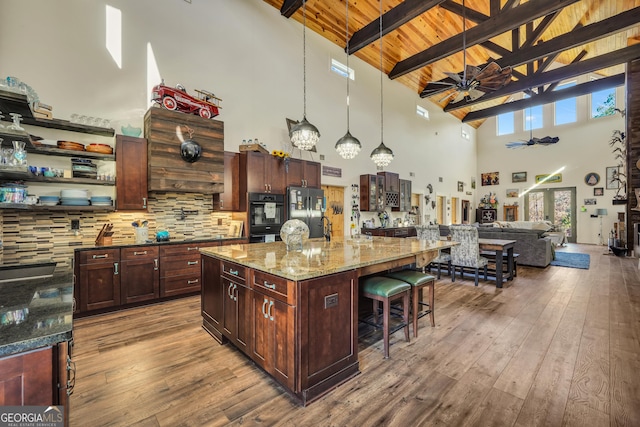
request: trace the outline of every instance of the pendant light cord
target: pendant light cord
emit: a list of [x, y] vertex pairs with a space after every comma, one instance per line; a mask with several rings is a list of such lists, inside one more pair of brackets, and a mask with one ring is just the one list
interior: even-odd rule
[[349, 116], [350, 103], [349, 82], [350, 78], [349, 59], [350, 54], [349, 49], [349, 0], [346, 0], [346, 34], [345, 32], [346, 45], [347, 59], [346, 57], [347, 79], [347, 132], [349, 132], [350, 114]]
[[306, 119], [306, 0], [303, 0], [303, 118]]
[[379, 29], [380, 35], [379, 39], [380, 53], [380, 88], [381, 86], [380, 95], [380, 105], [381, 127], [381, 142], [383, 142], [383, 72], [382, 57], [383, 53], [382, 42], [382, 34], [383, 30], [382, 17], [382, 0], [379, 0], [380, 4]]
[[463, 25], [463, 30], [462, 34], [463, 42], [463, 85], [466, 85], [466, 13], [465, 0], [462, 0]]

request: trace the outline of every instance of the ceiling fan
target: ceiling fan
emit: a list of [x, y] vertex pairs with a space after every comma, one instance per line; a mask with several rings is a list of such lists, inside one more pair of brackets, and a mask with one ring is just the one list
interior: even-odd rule
[[[508, 148], [522, 148], [530, 146], [539, 145], [547, 146], [559, 142], [559, 137], [546, 136], [542, 138], [532, 137], [533, 124], [530, 124], [530, 136], [529, 140], [523, 140], [514, 142], [510, 142], [504, 145]], [[528, 121], [531, 117], [531, 108], [529, 108], [529, 114]]]
[[440, 84], [450, 86], [456, 90], [446, 95], [440, 102], [453, 97], [452, 103], [456, 103], [461, 101], [466, 98], [470, 100], [474, 100], [482, 96], [487, 92], [495, 90], [503, 86], [510, 81], [512, 71], [511, 67], [502, 68], [495, 62], [491, 62], [482, 68], [466, 64], [466, 15], [465, 0], [462, 1], [463, 15], [463, 70], [462, 74], [451, 72], [445, 72], [445, 74], [456, 83], [442, 82], [430, 82], [436, 84]]

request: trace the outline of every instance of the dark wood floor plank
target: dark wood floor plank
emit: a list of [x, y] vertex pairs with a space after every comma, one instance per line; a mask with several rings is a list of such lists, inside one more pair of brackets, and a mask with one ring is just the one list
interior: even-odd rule
[[427, 316], [420, 320], [419, 338], [406, 342], [400, 331], [391, 338], [391, 359], [383, 360], [381, 333], [374, 333], [359, 341], [360, 374], [305, 408], [300, 406], [284, 389], [233, 346], [217, 344], [201, 327], [200, 300], [197, 296], [74, 321], [76, 388], [71, 398], [71, 426], [255, 426], [363, 426], [562, 425], [571, 426], [640, 425], [640, 341], [640, 277], [637, 260], [604, 255], [604, 247], [592, 245], [571, 245], [558, 250], [588, 253], [591, 257], [591, 269], [585, 270], [556, 267], [538, 268], [519, 266], [518, 277], [499, 290], [492, 281], [480, 281], [478, 288], [468, 277], [452, 283], [446, 274], [436, 282], [436, 327], [430, 327]]

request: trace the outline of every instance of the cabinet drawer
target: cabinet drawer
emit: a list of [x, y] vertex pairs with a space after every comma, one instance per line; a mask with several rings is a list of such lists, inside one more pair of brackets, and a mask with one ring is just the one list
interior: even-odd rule
[[92, 264], [107, 263], [118, 262], [120, 259], [120, 249], [106, 249], [102, 250], [98, 250], [84, 251], [79, 252], [79, 264]]
[[139, 247], [135, 246], [137, 247], [122, 248], [120, 254], [122, 261], [129, 260], [139, 259], [154, 258], [158, 258], [159, 251], [157, 246], [149, 246]]
[[168, 257], [160, 257], [160, 273], [161, 277], [171, 277], [187, 275], [194, 275], [200, 278], [201, 262], [201, 256], [197, 252], [191, 255]]
[[236, 280], [239, 280], [243, 282], [246, 280], [246, 268], [242, 266], [232, 263], [225, 261], [221, 261], [222, 270], [222, 274], [230, 277]]
[[200, 273], [194, 275], [187, 275], [160, 279], [160, 296], [163, 297], [178, 295], [188, 293], [196, 292], [201, 290], [201, 286]]
[[190, 243], [174, 245], [160, 246], [160, 257], [192, 254], [197, 254], [199, 257], [199, 249], [207, 247], [215, 246], [219, 246], [221, 242], [194, 242]]
[[254, 270], [253, 273], [252, 288], [264, 293], [271, 295], [275, 298], [293, 305], [295, 300], [294, 282], [288, 281], [287, 279], [259, 271]]

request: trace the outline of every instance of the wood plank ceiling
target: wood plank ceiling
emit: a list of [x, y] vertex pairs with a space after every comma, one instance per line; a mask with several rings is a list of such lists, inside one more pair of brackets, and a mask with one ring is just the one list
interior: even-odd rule
[[[462, 0], [383, 0], [383, 69], [385, 73], [463, 121], [477, 128], [486, 118], [508, 111], [520, 110], [530, 105], [538, 105], [608, 87], [618, 86], [624, 82], [625, 63], [640, 56], [640, 0], [465, 0], [467, 63], [478, 67], [495, 60], [501, 67], [513, 66], [511, 81], [502, 88], [487, 93], [474, 101], [464, 100], [453, 104], [452, 89], [440, 84], [428, 84], [433, 81], [453, 82], [444, 72], [462, 73], [464, 60], [462, 46]], [[379, 0], [349, 0], [350, 52], [375, 68], [380, 68], [379, 39]], [[307, 27], [345, 49], [345, 0], [306, 0]], [[573, 86], [572, 92], [553, 91], [558, 82], [589, 73], [610, 77], [593, 84]], [[288, 16], [302, 23], [302, 0], [263, 0]], [[523, 91], [532, 96], [528, 101], [519, 100]]]

